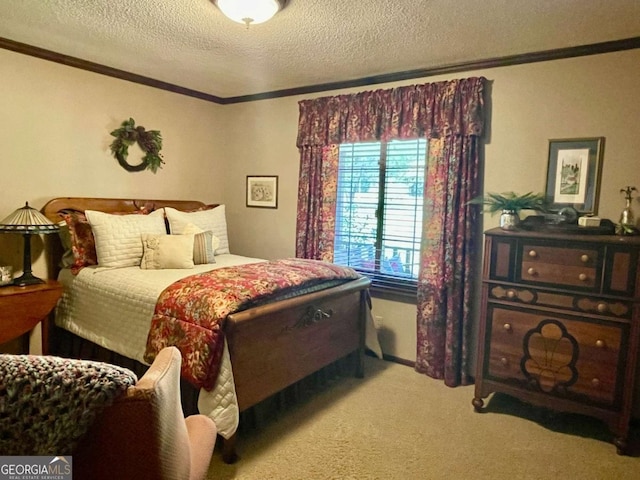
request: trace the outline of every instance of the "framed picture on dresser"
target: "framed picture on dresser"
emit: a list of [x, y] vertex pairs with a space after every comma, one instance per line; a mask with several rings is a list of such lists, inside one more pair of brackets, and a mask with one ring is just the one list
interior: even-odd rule
[[549, 140], [549, 150], [546, 189], [545, 195], [550, 210], [556, 212], [566, 207], [571, 207], [577, 211], [579, 215], [592, 215], [597, 214], [604, 145], [605, 137], [592, 137], [594, 138], [556, 139]]

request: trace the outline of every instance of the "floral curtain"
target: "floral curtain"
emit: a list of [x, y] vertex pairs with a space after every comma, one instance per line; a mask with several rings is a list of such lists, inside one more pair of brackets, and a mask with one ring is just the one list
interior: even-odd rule
[[470, 314], [472, 297], [473, 269], [476, 258], [478, 209], [466, 207], [467, 202], [477, 195], [479, 187], [478, 136], [449, 136], [430, 140], [425, 179], [425, 198], [423, 214], [423, 233], [421, 249], [421, 265], [418, 283], [417, 316], [417, 343], [416, 370], [434, 378], [443, 379], [448, 386], [466, 385], [470, 382], [469, 369], [472, 320]]
[[325, 146], [309, 146], [300, 148], [300, 164], [297, 218], [296, 257], [302, 258], [332, 261], [333, 257], [338, 170], [339, 150], [339, 145], [329, 145]]
[[478, 145], [484, 129], [484, 106], [483, 95], [486, 79], [482, 77], [469, 78], [299, 101], [299, 128], [297, 142], [301, 157], [299, 183], [296, 253], [297, 257], [331, 260], [335, 222], [335, 196], [337, 180], [337, 154], [339, 143], [424, 138], [430, 139], [425, 184], [425, 215], [421, 257], [422, 265], [418, 286], [418, 305], [417, 326], [418, 338], [416, 370], [444, 380], [449, 386], [469, 382], [467, 377], [469, 331], [470, 271], [476, 253], [473, 249], [476, 219], [473, 209], [466, 207], [465, 203], [479, 192], [478, 163]]

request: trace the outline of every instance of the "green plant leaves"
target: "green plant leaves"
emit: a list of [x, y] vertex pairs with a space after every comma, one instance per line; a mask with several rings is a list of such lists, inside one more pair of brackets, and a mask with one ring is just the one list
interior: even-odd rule
[[[148, 169], [155, 173], [161, 168], [164, 161], [160, 152], [162, 145], [162, 137], [160, 131], [156, 130], [147, 131], [141, 126], [136, 126], [133, 118], [130, 118], [122, 123], [120, 128], [113, 130], [110, 134], [116, 138], [110, 145], [111, 152], [122, 166], [129, 171], [140, 171]], [[142, 159], [142, 163], [138, 165], [131, 165], [127, 162], [128, 154], [128, 147], [137, 142], [145, 154]]]
[[521, 210], [531, 210], [543, 212], [547, 210], [547, 202], [544, 194], [529, 192], [523, 195], [519, 195], [514, 192], [507, 192], [503, 193], [487, 193], [486, 195], [476, 197], [467, 203], [472, 204], [484, 205], [486, 211], [492, 214], [506, 210], [513, 211], [518, 214]]

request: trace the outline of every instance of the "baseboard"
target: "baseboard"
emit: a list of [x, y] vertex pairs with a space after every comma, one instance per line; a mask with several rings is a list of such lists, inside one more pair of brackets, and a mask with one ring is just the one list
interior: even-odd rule
[[386, 354], [383, 353], [383, 359], [387, 361], [404, 365], [413, 368], [415, 368], [415, 362], [409, 360]]
[[[415, 363], [416, 362], [383, 353], [383, 360], [404, 365], [410, 367], [415, 368]], [[367, 349], [365, 352], [366, 355], [378, 358], [376, 354], [370, 350]]]

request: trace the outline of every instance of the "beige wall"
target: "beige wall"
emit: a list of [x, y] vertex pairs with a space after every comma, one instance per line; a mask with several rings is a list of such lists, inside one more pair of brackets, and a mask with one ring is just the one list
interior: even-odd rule
[[[0, 218], [28, 200], [39, 209], [47, 199], [57, 196], [104, 196], [194, 198], [227, 204], [231, 249], [235, 253], [266, 258], [294, 256], [298, 163], [296, 141], [299, 99], [365, 90], [356, 89], [222, 106], [98, 75], [0, 49], [0, 73], [4, 88], [0, 92], [0, 171], [3, 177], [0, 192]], [[626, 185], [640, 186], [640, 137], [637, 126], [640, 110], [640, 49], [630, 51], [441, 76], [370, 87], [374, 89], [482, 75], [489, 79], [488, 103], [490, 115], [485, 151], [485, 191], [544, 191], [549, 138], [606, 136], [599, 214], [615, 221], [625, 203], [618, 190]], [[127, 173], [109, 154], [109, 132], [130, 116], [148, 129], [158, 129], [163, 133], [166, 165], [156, 176], [149, 172]], [[376, 299], [373, 312], [382, 319], [381, 339], [385, 353], [411, 361], [415, 360], [415, 307]], [[279, 175], [279, 206], [277, 210], [245, 207], [245, 179], [247, 175]], [[19, 267], [20, 239], [0, 237], [0, 262], [12, 261]], [[499, 218], [486, 216], [484, 228], [496, 227]], [[640, 205], [634, 201], [635, 210], [640, 215]]]
[[[224, 107], [224, 117], [233, 128], [228, 140], [225, 180], [228, 184], [226, 201], [229, 233], [232, 251], [244, 255], [271, 259], [281, 257], [291, 257], [295, 255], [295, 235], [299, 154], [296, 146], [297, 124], [297, 100], [290, 98], [260, 101]], [[247, 175], [278, 175], [278, 209], [270, 209], [246, 207], [245, 186]]]

